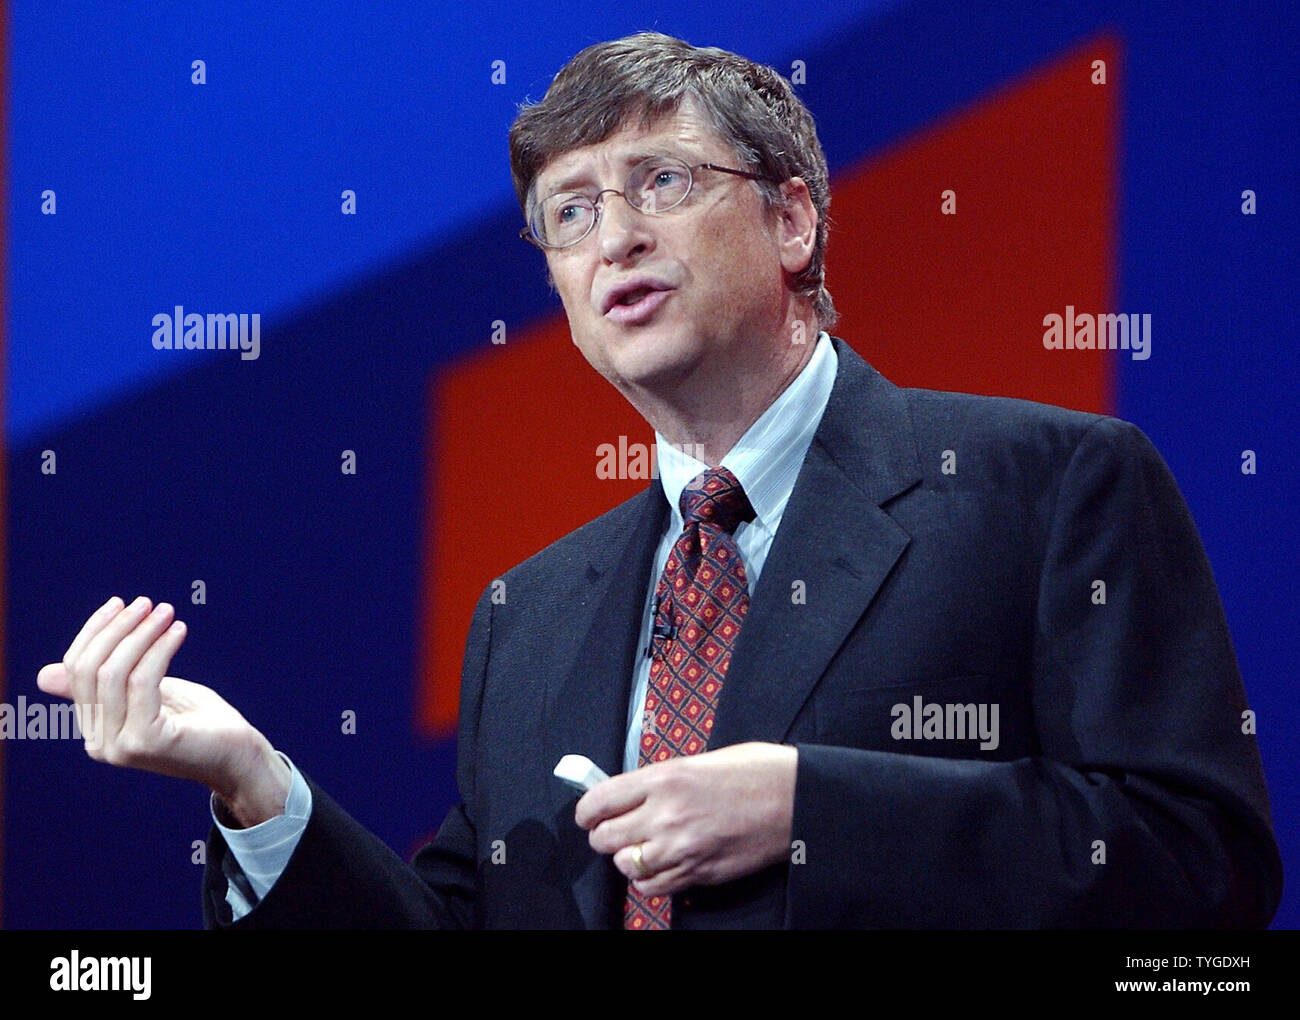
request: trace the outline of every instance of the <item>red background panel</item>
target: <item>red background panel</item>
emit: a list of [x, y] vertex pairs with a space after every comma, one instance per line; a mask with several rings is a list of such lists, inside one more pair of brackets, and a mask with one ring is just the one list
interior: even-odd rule
[[[833, 180], [827, 283], [843, 316], [838, 331], [886, 376], [902, 385], [1021, 397], [1087, 410], [1111, 409], [1111, 355], [1085, 351], [1050, 351], [1042, 348], [1043, 317], [1072, 303], [1078, 312], [1110, 311], [1115, 287], [1116, 230], [1118, 42], [1104, 36], [1026, 79], [939, 123]], [[1106, 61], [1108, 85], [1091, 84], [1091, 61]], [[940, 215], [941, 193], [955, 190], [957, 215]]]

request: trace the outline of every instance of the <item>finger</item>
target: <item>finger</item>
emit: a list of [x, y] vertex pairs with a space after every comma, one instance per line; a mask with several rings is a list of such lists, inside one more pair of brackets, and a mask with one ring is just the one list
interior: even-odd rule
[[66, 651], [62, 661], [70, 667], [89, 642], [123, 607], [124, 603], [119, 597], [113, 596], [89, 617]]
[[648, 809], [643, 802], [625, 814], [603, 820], [589, 831], [589, 842], [593, 849], [600, 853], [613, 854], [623, 847], [629, 847], [650, 837], [656, 830]]
[[614, 776], [598, 784], [581, 797], [575, 807], [575, 821], [583, 829], [592, 829], [606, 819], [616, 817], [634, 809], [645, 801], [648, 790], [644, 773], [654, 770], [652, 765]]
[[106, 740], [112, 741], [124, 726], [127, 714], [127, 680], [141, 658], [171, 621], [173, 610], [169, 604], [161, 603], [118, 642], [99, 670], [98, 698], [103, 707], [103, 730]]
[[[611, 859], [616, 868], [630, 880], [645, 880], [655, 875], [666, 867], [672, 866], [672, 862], [663, 859], [663, 848], [655, 842], [647, 840], [620, 847]], [[641, 869], [637, 865], [637, 846], [641, 848]]]
[[699, 884], [693, 877], [694, 865], [690, 862], [682, 862], [644, 879], [629, 876], [638, 891], [647, 896], [670, 895]]
[[127, 698], [127, 718], [130, 725], [148, 726], [157, 718], [161, 710], [161, 680], [167, 672], [172, 658], [183, 642], [187, 632], [186, 625], [177, 619], [161, 634], [144, 654], [128, 679]]
[[70, 674], [63, 662], [46, 664], [38, 673], [37, 685], [43, 692], [58, 697], [71, 698]]
[[69, 696], [75, 699], [77, 694], [77, 680], [75, 674], [75, 665], [78, 659], [92, 638], [98, 634], [124, 607], [123, 600], [114, 595], [89, 617], [65, 652], [63, 659], [69, 685]]
[[98, 672], [111, 652], [126, 634], [132, 630], [149, 610], [150, 604], [146, 596], [140, 596], [114, 616], [93, 636], [73, 662], [72, 684], [76, 700], [80, 703], [90, 705], [97, 703]]

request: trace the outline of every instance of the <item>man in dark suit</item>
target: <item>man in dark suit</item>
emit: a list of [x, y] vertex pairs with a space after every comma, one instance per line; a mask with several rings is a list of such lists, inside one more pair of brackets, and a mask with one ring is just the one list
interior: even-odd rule
[[[734, 55], [648, 34], [584, 50], [511, 128], [512, 165], [531, 240], [542, 248], [580, 351], [655, 427], [661, 477], [639, 495], [515, 567], [481, 597], [470, 628], [462, 680], [457, 776], [462, 800], [408, 868], [211, 692], [161, 675], [181, 638], [167, 608], [109, 602], [41, 681], [45, 689], [107, 703], [104, 759], [198, 778], [214, 789], [216, 819], [204, 876], [204, 919], [210, 926], [665, 927], [938, 927], [1265, 926], [1278, 904], [1281, 876], [1260, 763], [1221, 606], [1194, 526], [1164, 462], [1136, 428], [1112, 419], [1017, 401], [896, 388], [828, 332], [835, 313], [824, 287], [826, 168], [809, 115], [778, 75]], [[550, 775], [556, 760], [576, 751], [613, 775], [579, 798]]]

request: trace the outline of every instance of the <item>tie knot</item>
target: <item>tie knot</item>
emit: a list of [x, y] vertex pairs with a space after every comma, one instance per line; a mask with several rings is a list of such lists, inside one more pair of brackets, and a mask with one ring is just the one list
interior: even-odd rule
[[755, 513], [739, 481], [728, 469], [719, 467], [710, 469], [697, 476], [683, 489], [680, 500], [680, 507], [684, 524], [699, 523], [712, 524], [729, 533], [734, 531], [739, 522], [754, 520]]

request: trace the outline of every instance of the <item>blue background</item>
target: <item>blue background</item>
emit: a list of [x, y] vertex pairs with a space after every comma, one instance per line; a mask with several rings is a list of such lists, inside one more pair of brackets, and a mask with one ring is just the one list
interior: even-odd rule
[[[1036, 3], [722, 3], [657, 18], [604, 3], [502, 4], [435, 12], [422, 3], [254, 5], [12, 4], [9, 13], [5, 439], [8, 455], [5, 700], [42, 698], [34, 678], [110, 593], [177, 602], [191, 631], [172, 671], [214, 686], [393, 848], [406, 855], [435, 829], [453, 798], [454, 742], [424, 740], [413, 725], [429, 375], [450, 358], [483, 345], [492, 319], [521, 324], [558, 311], [535, 252], [519, 243], [505, 142], [517, 103], [541, 96], [552, 74], [581, 46], [649, 27], [784, 67], [801, 58], [815, 71], [800, 92], [815, 114], [833, 173], [882, 150], [1106, 29], [1124, 44], [1117, 310], [1150, 310], [1156, 324], [1152, 362], [1116, 361], [1117, 411], [1149, 433], [1179, 479], [1214, 565], [1259, 732], [1285, 862], [1300, 854], [1295, 686], [1297, 387], [1295, 230], [1297, 18], [1293, 4]], [[199, 924], [198, 879], [190, 843], [207, 835], [206, 796], [197, 786], [96, 764], [66, 744], [52, 741], [4, 744], [3, 921], [7, 927], [190, 927]], [[152, 350], [150, 318], [177, 303], [197, 311], [262, 310], [262, 358]], [[337, 468], [340, 448], [367, 450], [363, 484], [346, 485]], [[843, 83], [867, 78], [879, 103], [843, 102]], [[1274, 926], [1300, 922], [1300, 897], [1290, 888]], [[1242, 448], [1256, 449], [1260, 473], [1243, 477], [1238, 466]], [[339, 711], [358, 709], [358, 734], [339, 735]], [[342, 189], [358, 192], [358, 216], [338, 214]], [[191, 579], [207, 581], [208, 604], [189, 606]], [[1259, 215], [1240, 215], [1242, 189], [1258, 193]], [[39, 214], [43, 189], [58, 192], [57, 216]], [[207, 85], [190, 84], [190, 62], [206, 60]], [[57, 477], [39, 471], [45, 449], [58, 451]], [[507, 84], [490, 83], [492, 61], [506, 61]]]

